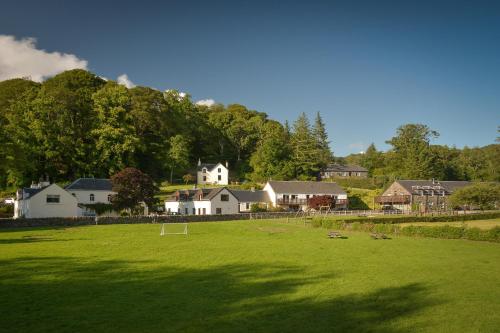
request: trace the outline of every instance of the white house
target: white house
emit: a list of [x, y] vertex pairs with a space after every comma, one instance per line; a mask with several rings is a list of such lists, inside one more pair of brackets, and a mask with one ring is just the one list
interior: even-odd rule
[[229, 173], [228, 166], [227, 161], [225, 167], [222, 163], [212, 164], [203, 163], [203, 165], [199, 159], [197, 170], [197, 184], [202, 185], [212, 184], [213, 185], [228, 185]]
[[[99, 203], [106, 204], [110, 204], [112, 196], [117, 193], [112, 191], [112, 184], [109, 179], [89, 178], [79, 178], [64, 188], [76, 198], [80, 208], [79, 211], [79, 216], [95, 216], [96, 214], [94, 210], [85, 206]], [[111, 212], [104, 215], [116, 215], [116, 213]]]
[[231, 190], [238, 200], [239, 212], [250, 212], [252, 205], [256, 204], [264, 208], [269, 208], [271, 202], [267, 191], [255, 190], [253, 189], [249, 191], [245, 190]]
[[335, 199], [335, 209], [346, 209], [348, 204], [347, 197], [347, 193], [339, 186], [335, 183], [331, 182], [299, 181], [269, 181], [262, 190], [267, 191], [270, 201], [274, 207], [282, 207], [291, 210], [306, 210], [310, 199], [315, 196], [322, 196], [326, 195], [331, 196]]
[[181, 190], [176, 192], [174, 196], [165, 202], [165, 210], [167, 214], [198, 215], [227, 214], [236, 214], [239, 212], [238, 207], [238, 200], [232, 192], [232, 191], [224, 187], [220, 187], [222, 188], [190, 190]]
[[68, 192], [56, 184], [51, 184], [48, 182], [41, 182], [37, 184], [32, 184], [30, 188], [25, 188], [17, 190], [17, 196], [14, 205], [14, 218], [38, 218], [61, 217], [78, 217], [78, 206], [77, 199]]

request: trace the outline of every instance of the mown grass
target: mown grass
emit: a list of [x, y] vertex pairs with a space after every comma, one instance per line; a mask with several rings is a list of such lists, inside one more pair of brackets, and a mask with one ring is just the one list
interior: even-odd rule
[[500, 244], [484, 242], [398, 237], [382, 241], [371, 240], [367, 233], [345, 232], [347, 239], [327, 239], [326, 230], [307, 227], [298, 222], [264, 221], [189, 223], [189, 236], [159, 236], [160, 225], [120, 225], [0, 231], [0, 310], [2, 314], [0, 331], [9, 332], [340, 332], [497, 332], [500, 325], [500, 289], [498, 283], [500, 276]]

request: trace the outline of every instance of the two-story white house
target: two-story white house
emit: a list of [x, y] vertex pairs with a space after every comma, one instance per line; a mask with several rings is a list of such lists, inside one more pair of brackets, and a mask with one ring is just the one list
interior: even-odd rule
[[230, 214], [238, 214], [238, 200], [232, 192], [232, 191], [224, 187], [219, 188], [190, 190], [180, 190], [175, 193], [173, 197], [165, 201], [165, 210], [167, 214], [196, 215]]
[[[79, 178], [72, 183], [65, 187], [65, 190], [75, 197], [79, 205], [79, 216], [94, 216], [96, 215], [95, 211], [91, 208], [91, 205], [99, 203], [106, 204], [111, 204], [111, 197], [117, 193], [112, 191], [112, 184], [109, 179], [89, 178]], [[104, 215], [116, 215], [112, 211]]]
[[301, 181], [270, 181], [264, 186], [263, 190], [267, 192], [270, 200], [274, 207], [281, 207], [290, 210], [306, 210], [308, 207], [309, 199], [315, 196], [332, 196], [335, 200], [335, 209], [347, 209], [348, 202], [347, 197], [347, 193], [339, 186], [335, 183], [331, 182]]
[[213, 164], [202, 163], [199, 159], [197, 169], [197, 184], [202, 185], [228, 185], [229, 181], [229, 175], [228, 164], [227, 161], [225, 166], [221, 163]]
[[51, 184], [46, 181], [30, 185], [32, 187], [19, 189], [14, 204], [14, 218], [39, 218], [62, 217], [77, 217], [79, 214], [78, 204], [77, 199], [65, 190], [56, 184]]

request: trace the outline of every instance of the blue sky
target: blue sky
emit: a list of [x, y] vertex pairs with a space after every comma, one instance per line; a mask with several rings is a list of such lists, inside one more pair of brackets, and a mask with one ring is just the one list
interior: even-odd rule
[[500, 120], [500, 2], [420, 1], [411, 2], [397, 1], [294, 2], [236, 1], [122, 1], [114, 4], [110, 1], [85, 1], [71, 3], [63, 1], [17, 1], [2, 4], [0, 15], [0, 34], [17, 38], [36, 37], [36, 48], [50, 52], [70, 53], [87, 62], [87, 69], [112, 80], [125, 73], [137, 85], [144, 85], [162, 89], [177, 89], [191, 94], [193, 100], [212, 99], [223, 104], [240, 103], [252, 109], [265, 112], [273, 119], [293, 121], [302, 111], [313, 117], [318, 110], [325, 120], [335, 155], [340, 156], [365, 149], [372, 141], [381, 149], [387, 148], [384, 142], [392, 136], [399, 125], [412, 122], [425, 123], [442, 134], [434, 143], [460, 147], [488, 145], [494, 142]]

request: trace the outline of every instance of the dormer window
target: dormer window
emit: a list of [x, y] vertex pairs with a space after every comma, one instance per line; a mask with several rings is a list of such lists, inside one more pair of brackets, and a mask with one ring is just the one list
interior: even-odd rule
[[203, 173], [207, 173], [207, 169], [205, 168], [203, 168], [202, 171]]
[[89, 197], [89, 199], [92, 203], [95, 199], [95, 198], [94, 194], [90, 194]]
[[221, 173], [221, 168], [218, 168], [218, 173]]

